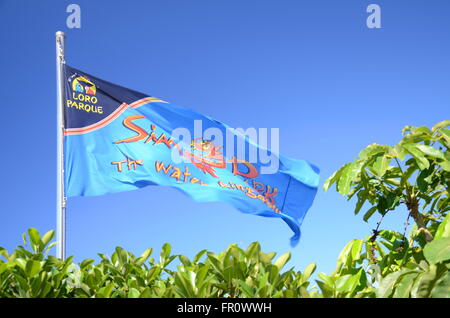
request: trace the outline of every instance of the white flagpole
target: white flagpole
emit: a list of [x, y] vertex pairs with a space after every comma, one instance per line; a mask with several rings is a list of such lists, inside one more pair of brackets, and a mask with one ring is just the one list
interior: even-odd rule
[[66, 258], [66, 201], [64, 185], [64, 114], [63, 110], [64, 104], [64, 89], [63, 66], [65, 63], [65, 33], [59, 30], [56, 34], [56, 57], [57, 79], [57, 251], [56, 256], [63, 260]]

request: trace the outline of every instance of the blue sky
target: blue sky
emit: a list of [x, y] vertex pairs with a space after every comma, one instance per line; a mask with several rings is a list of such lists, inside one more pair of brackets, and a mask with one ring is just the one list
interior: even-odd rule
[[[449, 117], [450, 85], [449, 2], [445, 0], [421, 1], [348, 0], [344, 1], [207, 0], [131, 1], [44, 1], [0, 0], [0, 33], [1, 105], [0, 132], [2, 137], [0, 190], [1, 198], [0, 245], [10, 250], [21, 243], [21, 233], [34, 226], [42, 232], [56, 228], [56, 127], [55, 32], [61, 30], [67, 33], [66, 59], [68, 64], [104, 79], [198, 111], [234, 127], [280, 128], [280, 152], [287, 156], [308, 160], [321, 168], [321, 182], [343, 164], [353, 159], [362, 148], [373, 142], [393, 144], [401, 138], [400, 132], [404, 125], [431, 125]], [[319, 271], [331, 272], [340, 251], [349, 240], [369, 235], [378, 218], [366, 223], [353, 214], [353, 202], [348, 202], [333, 190], [325, 193], [320, 189], [313, 206], [303, 222], [301, 243], [292, 250], [289, 245], [290, 230], [282, 220], [242, 214], [226, 203], [197, 203], [173, 188], [149, 187], [139, 190], [96, 197], [70, 198], [68, 203], [67, 252], [78, 260], [89, 257], [97, 259], [97, 252], [109, 254], [119, 245], [139, 255], [147, 246], [158, 250], [165, 241], [172, 244], [174, 252], [192, 256], [204, 247], [217, 253], [233, 242], [244, 247], [254, 241], [260, 241], [265, 251], [292, 252], [291, 266], [302, 269], [309, 263], [317, 262]], [[371, 2], [381, 6], [382, 29], [368, 29], [366, 8]], [[68, 29], [66, 8], [71, 2], [81, 6], [81, 29]], [[402, 231], [407, 214], [402, 208], [384, 220], [382, 227]]]

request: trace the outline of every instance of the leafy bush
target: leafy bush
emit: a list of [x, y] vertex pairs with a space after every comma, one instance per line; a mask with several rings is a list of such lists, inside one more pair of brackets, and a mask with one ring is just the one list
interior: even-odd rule
[[[403, 129], [404, 138], [394, 146], [371, 144], [359, 153], [359, 157], [352, 162], [346, 164], [334, 173], [324, 184], [324, 189], [328, 190], [334, 183], [338, 192], [350, 200], [356, 195], [357, 200], [354, 213], [358, 214], [367, 202], [370, 206], [363, 218], [365, 222], [377, 213], [381, 218], [371, 236], [363, 240], [354, 240], [347, 244], [339, 257], [336, 270], [330, 276], [318, 274], [323, 281], [318, 283], [325, 297], [450, 297], [450, 225], [448, 212], [450, 208], [449, 196], [450, 180], [450, 120], [437, 123], [433, 128], [408, 126]], [[394, 213], [401, 204], [405, 205], [408, 211], [403, 234], [388, 230], [378, 230], [386, 213]], [[405, 237], [410, 216], [414, 221], [409, 237]]]
[[[309, 279], [315, 268], [314, 264], [308, 266], [304, 272], [296, 272], [292, 269], [281, 272], [290, 257], [289, 252], [274, 260], [276, 253], [263, 253], [258, 242], [250, 244], [245, 251], [234, 244], [218, 255], [204, 250], [198, 253], [192, 260], [183, 255], [171, 255], [171, 245], [165, 244], [162, 248], [158, 263], [151, 257], [152, 249], [145, 250], [141, 256], [137, 257], [121, 248], [117, 247], [111, 257], [99, 253], [101, 260], [97, 265], [92, 259], [87, 259], [79, 264], [74, 264], [71, 257], [63, 261], [48, 254], [49, 248], [48, 244], [54, 235], [54, 231], [50, 231], [41, 237], [36, 229], [28, 229], [29, 249], [20, 246], [11, 254], [1, 247], [0, 254], [6, 262], [0, 260], [0, 297], [120, 297], [298, 297], [317, 297], [317, 292], [308, 292]], [[176, 257], [180, 262], [176, 271], [169, 270], [168, 266]], [[27, 244], [27, 236], [23, 235], [24, 243]]]
[[[372, 297], [385, 298], [389, 297], [400, 298], [420, 298], [427, 297], [450, 298], [450, 219], [449, 214], [438, 227], [433, 241], [423, 247], [413, 245], [419, 237], [413, 235], [408, 239], [398, 232], [385, 230], [379, 232], [380, 242], [373, 242], [373, 236], [364, 239], [351, 240], [340, 253], [335, 271], [330, 275], [319, 273], [317, 283], [324, 297]], [[375, 251], [379, 256], [375, 257]]]
[[[20, 246], [11, 254], [1, 247], [0, 254], [5, 261], [0, 260], [0, 297], [67, 297], [92, 298], [119, 297], [123, 298], [168, 297], [174, 298], [217, 297], [265, 298], [270, 297], [294, 298], [327, 297], [450, 297], [450, 219], [448, 215], [436, 231], [435, 239], [423, 248], [407, 248], [398, 251], [398, 246], [403, 246], [403, 235], [390, 231], [380, 231], [381, 242], [377, 244], [377, 248], [383, 256], [378, 258], [378, 263], [370, 263], [371, 242], [362, 240], [353, 240], [348, 243], [338, 258], [336, 270], [330, 276], [319, 272], [316, 286], [311, 284], [311, 276], [317, 268], [315, 264], [308, 265], [302, 273], [293, 269], [283, 270], [290, 257], [289, 252], [274, 260], [276, 253], [263, 253], [258, 242], [251, 243], [245, 251], [234, 244], [218, 255], [204, 250], [199, 252], [192, 260], [182, 255], [171, 255], [170, 244], [164, 244], [157, 263], [151, 256], [153, 249], [147, 249], [138, 257], [117, 246], [111, 257], [99, 253], [100, 261], [95, 265], [93, 259], [87, 259], [78, 264], [73, 263], [72, 256], [63, 261], [48, 254], [50, 241], [55, 231], [50, 231], [41, 237], [36, 229], [28, 229], [29, 247]], [[170, 270], [168, 265], [176, 259], [180, 261], [176, 271]]]

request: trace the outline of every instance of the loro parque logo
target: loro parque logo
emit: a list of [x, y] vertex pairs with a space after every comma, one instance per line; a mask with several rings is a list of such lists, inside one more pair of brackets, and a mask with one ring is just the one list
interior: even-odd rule
[[96, 93], [96, 88], [95, 84], [90, 81], [87, 77], [83, 76], [79, 76], [72, 81], [72, 90], [78, 92], [85, 93], [89, 95], [95, 95]]
[[95, 96], [97, 92], [97, 88], [95, 84], [86, 76], [78, 76], [75, 74], [68, 78], [68, 81], [72, 89], [71, 94], [71, 99], [67, 99], [66, 103], [67, 107], [71, 108], [75, 108], [82, 111], [103, 114], [103, 107], [98, 105], [98, 98]]

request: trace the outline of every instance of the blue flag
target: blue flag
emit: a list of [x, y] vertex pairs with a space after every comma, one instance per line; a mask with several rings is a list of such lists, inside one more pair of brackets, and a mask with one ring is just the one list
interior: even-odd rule
[[257, 144], [249, 132], [232, 128], [197, 112], [111, 83], [65, 65], [64, 69], [65, 91], [64, 117], [65, 187], [67, 197], [100, 195], [136, 189], [151, 185], [172, 186], [182, 191], [198, 202], [217, 201], [227, 202], [242, 212], [261, 216], [282, 218], [295, 233], [290, 242], [294, 247], [300, 238], [300, 225], [316, 194], [319, 181], [319, 169], [306, 161], [284, 157], [263, 145]]

